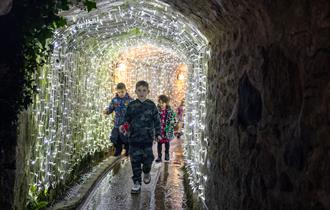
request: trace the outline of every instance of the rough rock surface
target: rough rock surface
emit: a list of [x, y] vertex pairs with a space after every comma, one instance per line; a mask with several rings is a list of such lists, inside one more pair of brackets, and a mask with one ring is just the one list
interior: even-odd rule
[[328, 161], [330, 154], [330, 60], [330, 2], [325, 0], [315, 1], [310, 0], [302, 1], [270, 1], [252, 0], [246, 1], [230, 0], [196, 1], [168, 0], [168, 2], [194, 21], [209, 39], [212, 50], [209, 73], [207, 117], [210, 142], [208, 154], [210, 163], [206, 202], [210, 209], [270, 209], [274, 210], [287, 209], [330, 209], [330, 165]]
[[0, 3], [0, 16], [3, 15], [5, 15], [9, 13], [12, 7], [13, 1], [14, 0], [1, 0]]
[[[206, 193], [206, 203], [210, 209], [246, 210], [255, 209], [285, 210], [330, 209], [330, 141], [330, 27], [330, 2], [326, 0], [294, 0], [290, 1], [280, 0], [211, 0], [207, 1], [195, 0], [164, 0], [195, 23], [210, 41], [212, 51], [208, 74], [207, 130], [210, 141], [208, 154], [210, 163]], [[10, 210], [13, 200], [13, 190], [15, 173], [16, 129], [9, 116], [19, 108], [10, 106], [20, 95], [20, 81], [17, 77], [19, 71], [14, 59], [20, 48], [14, 40], [21, 35], [15, 27], [6, 27], [8, 20], [0, 19], [1, 30], [7, 33], [1, 33], [0, 75], [1, 87], [0, 174], [0, 207]], [[245, 93], [252, 97], [246, 97]]]

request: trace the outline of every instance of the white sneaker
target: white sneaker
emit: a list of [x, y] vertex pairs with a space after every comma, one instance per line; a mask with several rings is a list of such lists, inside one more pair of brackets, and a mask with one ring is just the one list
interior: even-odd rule
[[145, 173], [143, 178], [143, 182], [146, 184], [149, 184], [151, 180], [151, 176], [150, 173]]
[[134, 194], [140, 193], [141, 189], [141, 184], [137, 181], [136, 181], [133, 186], [131, 190], [131, 193]]

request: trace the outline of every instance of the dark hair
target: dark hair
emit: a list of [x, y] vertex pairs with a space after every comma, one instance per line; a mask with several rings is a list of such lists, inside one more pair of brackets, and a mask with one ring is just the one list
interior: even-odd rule
[[167, 96], [165, 95], [161, 95], [158, 97], [158, 101], [160, 101], [160, 100], [164, 102], [168, 105], [170, 100], [171, 99]]
[[184, 105], [185, 101], [185, 98], [183, 98], [180, 104], [180, 105]]
[[117, 91], [118, 90], [126, 89], [126, 87], [124, 83], [118, 83], [116, 87]]
[[149, 85], [148, 82], [144, 81], [145, 80], [141, 80], [137, 82], [136, 85], [136, 89], [141, 86], [146, 87], [148, 89], [149, 89]]

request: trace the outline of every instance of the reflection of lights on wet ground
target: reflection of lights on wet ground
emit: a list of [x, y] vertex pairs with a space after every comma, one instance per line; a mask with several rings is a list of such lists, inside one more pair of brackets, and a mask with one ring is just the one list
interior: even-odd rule
[[184, 191], [183, 180], [183, 173], [182, 168], [184, 164], [183, 155], [182, 153], [183, 151], [181, 140], [175, 139], [171, 142], [170, 151], [171, 157], [169, 162], [164, 162], [160, 163], [161, 167], [161, 174], [157, 183], [157, 186], [155, 194], [155, 198], [156, 206], [155, 210], [180, 209], [186, 209], [186, 196]]
[[192, 186], [204, 185], [201, 169], [205, 162], [204, 153], [207, 143], [204, 131], [205, 123], [205, 115], [207, 59], [209, 54], [207, 46], [208, 42], [196, 27], [179, 14], [173, 12], [167, 4], [159, 1], [129, 1], [108, 1], [98, 1], [97, 9], [89, 13], [78, 9], [74, 9], [62, 13], [68, 20], [68, 26], [56, 32], [53, 41], [54, 50], [50, 60], [36, 75], [39, 93], [34, 99], [33, 105], [29, 108], [29, 123], [30, 127], [29, 136], [35, 144], [31, 150], [30, 181], [40, 190], [63, 182], [62, 178], [67, 179], [75, 166], [86, 157], [109, 147], [108, 135], [111, 128], [111, 119], [103, 116], [101, 112], [107, 104], [112, 96], [112, 88], [118, 82], [126, 82], [131, 94], [133, 94], [135, 82], [142, 79], [149, 81], [152, 92], [150, 96], [153, 100], [160, 94], [169, 94], [175, 107], [184, 97], [186, 101], [185, 130], [185, 153], [190, 172]]

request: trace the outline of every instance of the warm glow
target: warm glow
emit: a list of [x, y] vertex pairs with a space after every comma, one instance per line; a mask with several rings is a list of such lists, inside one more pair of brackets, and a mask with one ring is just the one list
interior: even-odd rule
[[178, 80], [185, 80], [185, 77], [181, 72], [178, 76]]
[[53, 53], [49, 61], [36, 73], [38, 93], [28, 111], [29, 121], [29, 141], [34, 142], [31, 151], [28, 179], [31, 187], [36, 187], [38, 192], [49, 189], [63, 184], [73, 170], [75, 165], [83, 160], [87, 156], [105, 150], [111, 146], [108, 137], [112, 125], [110, 119], [103, 116], [102, 111], [114, 93], [113, 87], [119, 82], [126, 83], [130, 94], [134, 97], [134, 86], [137, 80], [147, 80], [150, 84], [151, 91], [150, 96], [154, 101], [159, 94], [166, 94], [170, 96], [175, 107], [185, 98], [186, 109], [184, 133], [184, 154], [189, 176], [189, 182], [194, 191], [203, 199], [207, 176], [206, 159], [208, 140], [205, 131], [207, 72], [207, 66], [209, 54], [208, 41], [185, 17], [172, 10], [170, 6], [163, 2], [157, 0], [143, 1], [135, 1], [99, 0], [96, 9], [90, 12], [74, 8], [62, 14], [67, 19], [68, 25], [60, 30], [56, 31], [52, 41], [53, 47]]
[[121, 63], [120, 63], [117, 68], [117, 70], [123, 72], [121, 71], [125, 71], [127, 67], [126, 66], [125, 64]]
[[188, 72], [188, 68], [186, 64], [179, 64], [176, 69], [175, 73], [176, 77], [174, 88], [174, 94], [177, 99], [175, 102], [175, 107], [178, 107], [183, 99], [184, 99], [186, 91], [186, 83], [187, 81], [185, 79]]
[[[135, 83], [139, 80], [144, 80], [150, 82], [150, 93], [149, 97], [155, 101], [157, 101], [157, 97], [162, 94], [168, 95], [171, 99], [172, 105], [178, 105], [184, 96], [185, 91], [184, 87], [185, 79], [183, 74], [187, 72], [187, 64], [180, 64], [184, 61], [179, 57], [172, 50], [163, 48], [150, 44], [144, 44], [142, 45], [133, 47], [123, 50], [113, 62], [113, 67], [116, 63], [118, 65], [113, 74], [115, 83], [121, 82], [125, 83], [129, 93], [134, 96]], [[178, 71], [182, 72], [183, 77], [181, 86], [177, 86], [177, 73]], [[176, 91], [180, 91], [181, 94], [177, 95]], [[124, 66], [125, 68], [120, 68], [120, 66]]]

